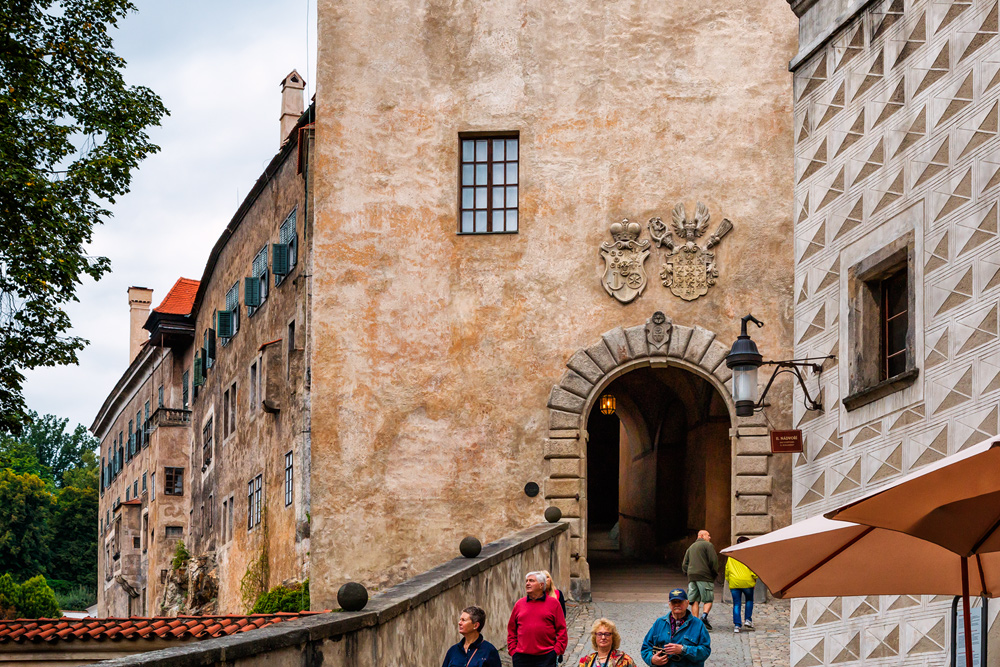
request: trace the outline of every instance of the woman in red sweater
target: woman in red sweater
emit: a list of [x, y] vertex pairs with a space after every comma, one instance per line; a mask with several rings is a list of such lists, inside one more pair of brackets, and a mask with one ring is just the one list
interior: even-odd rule
[[568, 641], [565, 617], [558, 600], [544, 593], [548, 579], [543, 572], [531, 572], [526, 575], [525, 580], [526, 596], [515, 603], [508, 624], [508, 634], [507, 645], [514, 667], [556, 667], [558, 657], [566, 651]]

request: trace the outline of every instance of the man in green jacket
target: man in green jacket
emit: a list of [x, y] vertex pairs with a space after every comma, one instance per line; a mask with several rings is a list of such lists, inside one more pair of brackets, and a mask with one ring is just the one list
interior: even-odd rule
[[700, 617], [708, 631], [713, 629], [707, 618], [714, 600], [714, 582], [718, 574], [718, 555], [710, 541], [711, 537], [709, 532], [703, 529], [699, 531], [698, 538], [688, 549], [685, 554], [682, 565], [682, 570], [689, 578], [688, 597], [691, 603], [691, 611], [695, 617], [699, 617], [700, 603], [704, 603], [704, 610]]

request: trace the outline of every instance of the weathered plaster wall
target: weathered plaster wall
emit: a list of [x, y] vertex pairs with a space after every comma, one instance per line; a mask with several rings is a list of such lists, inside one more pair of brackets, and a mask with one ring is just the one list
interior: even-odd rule
[[483, 635], [505, 655], [506, 625], [513, 603], [523, 595], [524, 575], [532, 570], [549, 569], [559, 589], [568, 588], [570, 555], [567, 525], [563, 524], [537, 524], [485, 546], [480, 556], [473, 559], [458, 557], [371, 598], [363, 612], [323, 614], [277, 624], [266, 628], [120, 659], [107, 663], [108, 667], [141, 665], [147, 667], [241, 666], [295, 667], [320, 664], [368, 667], [395, 664], [436, 667], [448, 647], [460, 639], [455, 626], [462, 609], [475, 603], [488, 614]]
[[[467, 532], [489, 540], [537, 520], [546, 502], [523, 495], [523, 484], [543, 478], [548, 394], [574, 351], [615, 327], [642, 324], [654, 310], [713, 331], [725, 342], [736, 338], [738, 317], [752, 310], [769, 325], [754, 336], [767, 356], [788, 354], [791, 346], [791, 87], [786, 65], [795, 47], [795, 19], [785, 3], [768, 0], [705, 2], [513, 1], [470, 3], [415, 0], [345, 3], [320, 1], [316, 186], [316, 346], [313, 359], [314, 414], [312, 585], [315, 608], [331, 604], [336, 590], [348, 578], [383, 586], [439, 562]], [[655, 252], [645, 266], [651, 282], [636, 301], [623, 307], [603, 292], [598, 251], [611, 223], [626, 217], [644, 223], [653, 214], [668, 218], [676, 201], [707, 203], [714, 225], [727, 216], [736, 228], [718, 247], [719, 283], [698, 301], [684, 303], [655, 281], [661, 259]], [[520, 233], [501, 236], [457, 236], [458, 132], [512, 130], [520, 132]]]
[[[312, 231], [306, 196], [306, 172], [299, 169], [298, 151], [293, 146], [275, 168], [238, 223], [230, 226], [209, 279], [200, 286], [203, 295], [196, 321], [195, 345], [201, 347], [204, 331], [215, 326], [215, 312], [226, 309], [226, 293], [238, 284], [240, 330], [224, 345], [218, 340], [215, 361], [192, 403], [191, 492], [192, 521], [189, 547], [194, 554], [216, 553], [219, 569], [218, 613], [246, 613], [241, 595], [241, 581], [249, 565], [264, 554], [268, 564], [268, 589], [286, 581], [302, 581], [309, 576], [309, 494], [306, 438], [308, 423], [305, 409], [308, 386], [304, 351], [308, 335], [308, 294]], [[279, 284], [275, 285], [272, 244], [279, 243], [279, 228], [294, 211], [298, 238], [297, 263]], [[267, 299], [251, 315], [246, 306], [245, 277], [252, 275], [252, 261], [261, 249], [266, 249], [269, 269]], [[248, 482], [262, 474], [261, 523], [248, 528]], [[285, 454], [293, 453], [293, 502], [285, 503]], [[213, 432], [211, 464], [204, 466], [204, 433], [210, 419]], [[225, 428], [226, 391], [235, 402], [234, 430]], [[257, 386], [255, 400], [251, 400], [251, 364], [256, 367]], [[262, 401], [266, 399], [277, 411], [265, 411]], [[289, 327], [294, 323], [294, 341], [288, 342]]]
[[[804, 431], [806, 451], [795, 459], [793, 496], [796, 521], [837, 508], [965, 447], [999, 434], [1000, 342], [997, 319], [1000, 254], [997, 220], [998, 166], [997, 108], [1000, 103], [1000, 46], [996, 3], [984, 1], [878, 0], [839, 27], [817, 51], [805, 54], [795, 70], [796, 356], [838, 354], [838, 361], [823, 372], [823, 396], [828, 408], [821, 416], [795, 408], [795, 420]], [[792, 602], [791, 665], [867, 663], [945, 665], [949, 658], [951, 597], [899, 595], [798, 600]], [[849, 269], [908, 234], [914, 239], [912, 275], [914, 337], [907, 353], [919, 375], [912, 385], [849, 411], [842, 402], [849, 393], [849, 366], [859, 353], [869, 358], [878, 350], [862, 349], [850, 330]], [[815, 16], [832, 17], [844, 2], [820, 0]]]
[[[129, 460], [124, 462], [122, 470], [101, 493], [96, 524], [104, 528], [98, 539], [98, 613], [103, 616], [127, 616], [130, 610], [127, 593], [114, 577], [121, 574], [140, 596], [132, 601], [131, 614], [154, 614], [161, 591], [160, 572], [168, 566], [178, 539], [166, 537], [166, 526], [179, 526], [186, 531], [189, 509], [186, 496], [165, 496], [163, 472], [165, 466], [187, 468], [189, 452], [189, 427], [180, 425], [153, 428], [144, 446]], [[158, 387], [164, 386], [164, 407], [181, 409], [180, 379], [185, 363], [184, 354], [157, 348], [145, 349], [126, 372], [127, 380], [109, 397], [108, 412], [99, 417], [92, 429], [101, 442], [100, 455], [105, 465], [114, 441], [122, 434], [127, 444], [129, 420], [134, 424], [137, 411], [144, 417], [147, 403], [154, 423], [158, 406]], [[120, 506], [117, 511], [112, 510], [118, 500], [124, 501], [139, 498], [140, 506]], [[128, 512], [128, 520], [123, 519], [121, 536], [114, 533], [118, 518]], [[134, 547], [133, 537], [140, 537], [140, 547]], [[117, 546], [120, 550], [118, 560], [112, 558]], [[131, 489], [138, 489], [138, 496], [132, 496]], [[153, 494], [153, 483], [159, 486]], [[124, 530], [129, 523], [135, 526]]]

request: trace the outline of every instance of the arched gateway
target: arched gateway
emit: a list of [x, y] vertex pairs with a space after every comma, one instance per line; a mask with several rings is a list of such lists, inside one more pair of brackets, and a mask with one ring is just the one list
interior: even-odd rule
[[[724, 361], [730, 347], [705, 328], [676, 325], [658, 311], [644, 324], [607, 331], [599, 340], [570, 356], [565, 374], [549, 394], [549, 434], [544, 451], [549, 466], [544, 491], [548, 504], [560, 507], [572, 530], [572, 594], [578, 599], [590, 598], [590, 561], [587, 554], [600, 549], [620, 550], [625, 556], [677, 562], [683, 545], [698, 528], [708, 526], [717, 544], [726, 545], [732, 536], [762, 534], [772, 529], [772, 474], [768, 433], [762, 417], [737, 418], [731, 395], [731, 373]], [[599, 398], [607, 392], [615, 396], [617, 405], [611, 421], [597, 409]]]

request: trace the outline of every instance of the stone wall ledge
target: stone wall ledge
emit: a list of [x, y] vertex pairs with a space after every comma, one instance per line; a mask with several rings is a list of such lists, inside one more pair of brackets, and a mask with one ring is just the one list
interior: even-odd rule
[[150, 667], [191, 667], [222, 664], [282, 649], [304, 646], [327, 639], [337, 639], [357, 630], [382, 624], [516, 555], [554, 538], [570, 528], [567, 522], [537, 524], [484, 546], [480, 556], [473, 559], [458, 557], [373, 596], [364, 610], [359, 612], [333, 612], [290, 621], [243, 633], [130, 656], [100, 663], [108, 667], [139, 665]]

